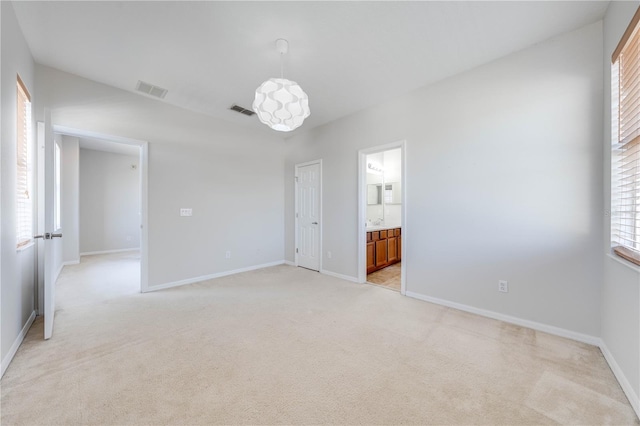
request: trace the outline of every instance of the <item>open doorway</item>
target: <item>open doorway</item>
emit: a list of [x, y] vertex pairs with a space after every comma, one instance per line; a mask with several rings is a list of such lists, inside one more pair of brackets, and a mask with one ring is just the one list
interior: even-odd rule
[[59, 300], [68, 303], [83, 303], [116, 297], [121, 293], [142, 292], [147, 291], [147, 142], [58, 126], [53, 126], [55, 144], [61, 148], [62, 161], [61, 210], [60, 215], [64, 232], [62, 258], [64, 265], [70, 265], [61, 272], [57, 283]]
[[360, 151], [359, 188], [359, 281], [388, 288], [405, 294], [405, 284], [403, 255], [406, 238], [405, 219], [406, 203], [405, 190], [404, 141]]

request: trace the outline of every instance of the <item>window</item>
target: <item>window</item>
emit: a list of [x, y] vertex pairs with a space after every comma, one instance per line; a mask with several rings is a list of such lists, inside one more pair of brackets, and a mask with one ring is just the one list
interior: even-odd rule
[[33, 224], [31, 188], [32, 190], [30, 152], [32, 128], [31, 115], [31, 107], [30, 96], [25, 86], [18, 75], [17, 82], [17, 164], [16, 199], [16, 223], [17, 247], [22, 247], [32, 241], [32, 230]]
[[389, 204], [393, 202], [393, 189], [392, 185], [388, 184], [385, 185], [384, 200], [385, 204]]
[[622, 38], [612, 57], [612, 201], [611, 236], [614, 253], [640, 266], [640, 8], [639, 8]]

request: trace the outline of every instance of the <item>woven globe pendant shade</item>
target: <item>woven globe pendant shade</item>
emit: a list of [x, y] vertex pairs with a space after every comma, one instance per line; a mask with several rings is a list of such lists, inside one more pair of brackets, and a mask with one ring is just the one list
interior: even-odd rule
[[256, 113], [260, 121], [275, 130], [285, 132], [291, 131], [302, 125], [304, 119], [310, 115], [308, 96], [296, 82], [281, 78], [271, 78], [263, 83], [256, 89], [253, 109]]

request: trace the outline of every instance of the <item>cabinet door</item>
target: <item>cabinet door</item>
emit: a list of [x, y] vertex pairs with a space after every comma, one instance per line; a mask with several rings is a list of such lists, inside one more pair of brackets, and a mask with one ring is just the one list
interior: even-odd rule
[[366, 247], [367, 251], [367, 273], [369, 273], [375, 270], [376, 269], [375, 258], [375, 243], [373, 242], [369, 242]]
[[399, 260], [398, 259], [397, 253], [398, 255], [397, 247], [397, 237], [389, 237], [387, 240], [387, 253], [388, 263], [390, 264], [395, 263]]
[[375, 264], [377, 268], [384, 266], [388, 263], [387, 256], [387, 240], [379, 240], [375, 242]]
[[402, 238], [403, 237], [399, 236], [397, 238], [397, 247], [398, 257], [398, 261], [401, 261], [402, 257]]

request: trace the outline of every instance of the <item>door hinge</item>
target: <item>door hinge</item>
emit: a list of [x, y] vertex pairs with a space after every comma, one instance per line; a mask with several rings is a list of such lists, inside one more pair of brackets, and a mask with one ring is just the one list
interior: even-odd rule
[[298, 176], [295, 176], [295, 182], [298, 182], [299, 180]]
[[300, 213], [296, 212], [296, 216], [294, 217], [299, 218], [299, 214]]
[[299, 252], [297, 247], [296, 249], [296, 253], [298, 253]]

